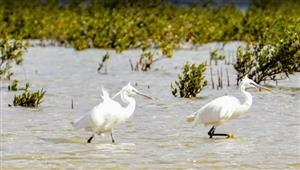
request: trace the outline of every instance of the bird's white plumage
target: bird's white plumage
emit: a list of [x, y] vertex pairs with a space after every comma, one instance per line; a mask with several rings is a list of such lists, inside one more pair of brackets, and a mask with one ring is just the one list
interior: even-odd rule
[[115, 101], [110, 98], [108, 93], [106, 90], [102, 89], [103, 94], [102, 99], [103, 97], [103, 102], [102, 102], [96, 106], [91, 110], [81, 117], [77, 119], [73, 122], [73, 125], [75, 129], [79, 129], [83, 128], [88, 131], [91, 131], [98, 134], [109, 132], [111, 132], [115, 126], [123, 121], [122, 117], [123, 109], [124, 109], [119, 103]]
[[232, 96], [223, 96], [218, 98], [217, 98], [203, 106], [203, 107], [194, 113], [195, 115], [195, 123], [201, 123], [205, 125], [205, 126], [210, 125], [218, 126], [219, 125], [223, 123], [223, 121], [227, 120], [233, 117], [239, 117], [239, 112], [238, 114], [236, 109], [240, 104], [240, 103], [238, 99]]
[[[122, 90], [116, 94], [113, 98], [120, 94], [122, 102], [127, 103], [127, 106], [123, 107], [117, 102], [110, 98], [109, 93], [104, 89], [102, 89], [103, 96], [102, 97], [103, 101], [88, 112], [71, 123], [75, 129], [85, 129], [86, 131], [90, 131], [94, 133], [99, 135], [105, 133], [112, 133], [113, 129], [119, 124], [127, 120], [133, 113], [135, 109], [135, 105], [136, 103], [134, 98], [129, 96], [137, 94], [151, 98], [141, 93], [130, 85], [128, 82], [128, 85], [122, 88]], [[93, 136], [87, 141], [89, 142], [92, 140]], [[113, 143], [115, 141], [112, 139]]]
[[246, 76], [245, 76], [242, 81], [240, 87], [240, 89], [246, 100], [242, 103], [240, 103], [238, 99], [232, 96], [223, 96], [215, 99], [205, 105], [199, 109], [199, 110], [192, 114], [187, 117], [187, 121], [189, 122], [193, 122], [194, 120], [195, 125], [199, 123], [204, 124], [205, 126], [209, 125], [218, 126], [225, 122], [225, 121], [236, 118], [240, 116], [240, 114], [244, 113], [248, 111], [252, 104], [252, 97], [250, 93], [245, 91], [248, 88], [257, 88], [264, 89], [268, 91], [270, 91], [270, 89], [260, 86]]

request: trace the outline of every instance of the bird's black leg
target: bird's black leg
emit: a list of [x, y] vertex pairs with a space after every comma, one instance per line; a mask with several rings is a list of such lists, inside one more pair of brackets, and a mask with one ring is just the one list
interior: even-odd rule
[[87, 143], [91, 143], [92, 139], [94, 138], [94, 134], [92, 134], [92, 135], [87, 141]]
[[115, 143], [115, 141], [113, 137], [112, 132], [111, 135], [112, 143]]
[[229, 137], [229, 135], [228, 134], [224, 134], [220, 133], [221, 134], [215, 134], [214, 132], [213, 136], [224, 136]]
[[233, 134], [227, 134], [219, 133], [215, 133], [216, 128], [213, 126], [208, 133], [210, 139], [211, 138], [214, 136], [226, 136], [228, 138], [235, 138], [235, 135]]
[[211, 137], [212, 139], [213, 134], [214, 136], [215, 127], [214, 126], [209, 130], [208, 134], [210, 139]]

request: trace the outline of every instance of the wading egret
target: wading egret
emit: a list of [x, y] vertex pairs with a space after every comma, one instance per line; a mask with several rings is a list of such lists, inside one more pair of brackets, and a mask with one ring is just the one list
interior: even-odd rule
[[135, 109], [135, 103], [136, 105], [135, 99], [130, 96], [138, 94], [145, 97], [150, 99], [152, 98], [141, 93], [133, 87], [129, 83], [119, 91], [113, 98], [120, 94], [123, 102], [127, 104], [127, 106], [123, 107], [117, 102], [113, 100], [105, 89], [102, 89], [103, 96], [102, 97], [103, 101], [91, 110], [81, 117], [72, 122], [75, 129], [79, 129], [83, 128], [87, 131], [93, 132], [92, 136], [86, 141], [89, 143], [91, 142], [95, 134], [100, 135], [106, 133], [110, 133], [113, 144], [115, 141], [112, 134], [114, 128], [119, 124], [126, 121], [133, 113]]
[[229, 138], [233, 138], [235, 134], [223, 134], [215, 133], [216, 127], [220, 125], [229, 120], [237, 118], [242, 114], [248, 111], [252, 104], [252, 97], [250, 93], [245, 90], [251, 88], [263, 89], [268, 91], [272, 91], [269, 89], [264, 87], [257, 84], [246, 76], [242, 79], [240, 86], [240, 90], [245, 97], [245, 101], [241, 104], [237, 98], [233, 96], [223, 96], [215, 99], [205, 105], [197, 111], [191, 115], [187, 117], [187, 122], [194, 122], [196, 126], [196, 124], [200, 123], [205, 125], [204, 126], [212, 125], [212, 127], [209, 131], [208, 134], [211, 139], [214, 136], [226, 136]]

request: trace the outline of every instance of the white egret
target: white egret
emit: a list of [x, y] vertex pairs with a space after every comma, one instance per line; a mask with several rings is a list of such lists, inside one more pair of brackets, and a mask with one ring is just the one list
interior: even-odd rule
[[240, 85], [240, 89], [245, 98], [245, 102], [241, 104], [237, 98], [233, 96], [223, 96], [215, 99], [205, 105], [197, 111], [191, 115], [187, 117], [187, 121], [189, 122], [193, 122], [194, 120], [195, 125], [199, 123], [205, 124], [203, 125], [205, 126], [212, 125], [212, 127], [209, 131], [208, 134], [211, 139], [214, 136], [227, 136], [228, 138], [232, 138], [235, 136], [232, 134], [219, 134], [215, 133], [216, 127], [220, 125], [229, 120], [237, 118], [242, 114], [248, 111], [252, 104], [252, 97], [250, 93], [245, 91], [248, 88], [254, 88], [263, 89], [268, 91], [272, 91], [269, 89], [264, 87], [257, 84], [246, 76], [242, 79], [242, 81]]
[[75, 120], [72, 124], [75, 129], [79, 129], [83, 128], [87, 131], [92, 131], [93, 133], [91, 137], [86, 141], [89, 143], [91, 142], [95, 134], [100, 135], [106, 133], [110, 133], [113, 144], [115, 141], [112, 134], [114, 128], [119, 124], [127, 120], [134, 112], [136, 103], [134, 98], [130, 97], [131, 95], [135, 95], [137, 94], [151, 99], [152, 98], [141, 93], [133, 87], [129, 83], [119, 91], [113, 98], [120, 94], [123, 102], [127, 104], [127, 107], [122, 107], [119, 103], [115, 101], [111, 98], [106, 90], [102, 89], [103, 95], [102, 97], [103, 101], [91, 110], [81, 117]]

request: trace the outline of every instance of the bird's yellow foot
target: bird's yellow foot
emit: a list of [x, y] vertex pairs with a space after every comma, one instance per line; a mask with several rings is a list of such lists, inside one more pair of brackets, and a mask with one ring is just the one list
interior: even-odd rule
[[227, 138], [235, 138], [237, 137], [233, 134], [229, 134], [231, 133], [227, 134]]

